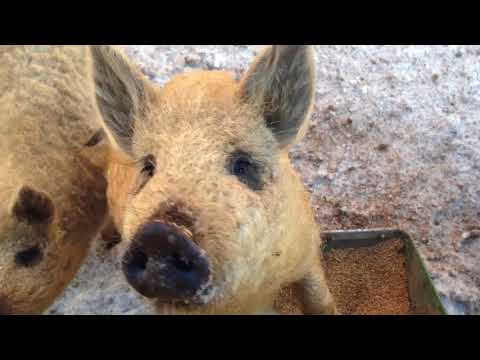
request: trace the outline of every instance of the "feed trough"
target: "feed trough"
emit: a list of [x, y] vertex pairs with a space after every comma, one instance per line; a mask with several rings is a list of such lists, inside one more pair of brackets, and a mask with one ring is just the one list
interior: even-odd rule
[[[446, 315], [447, 313], [441, 302], [427, 270], [410, 236], [401, 230], [393, 229], [375, 229], [367, 230], [330, 231], [323, 233], [324, 242], [323, 247], [324, 263], [329, 286], [336, 300], [338, 308], [342, 314], [350, 315]], [[302, 314], [293, 288], [287, 287], [282, 290], [276, 305], [277, 311], [283, 314]]]

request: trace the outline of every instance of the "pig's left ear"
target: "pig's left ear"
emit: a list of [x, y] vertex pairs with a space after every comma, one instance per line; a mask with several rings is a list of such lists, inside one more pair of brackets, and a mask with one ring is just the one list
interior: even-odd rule
[[148, 98], [148, 84], [140, 70], [132, 64], [120, 48], [106, 45], [92, 45], [91, 50], [93, 61], [95, 86], [97, 103], [103, 119], [103, 126], [112, 143], [127, 153], [131, 153], [134, 131], [138, 121], [142, 121], [147, 110]]
[[314, 102], [316, 76], [313, 50], [312, 46], [302, 45], [273, 45], [260, 54], [243, 79], [240, 86], [240, 94], [241, 98], [257, 107], [262, 112], [267, 126], [271, 129], [282, 148], [299, 141], [308, 125], [308, 121]]

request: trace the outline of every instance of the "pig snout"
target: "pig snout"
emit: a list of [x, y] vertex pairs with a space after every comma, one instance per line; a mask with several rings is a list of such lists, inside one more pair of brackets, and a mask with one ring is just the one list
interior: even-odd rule
[[201, 299], [201, 293], [209, 288], [210, 278], [210, 264], [204, 251], [194, 243], [192, 239], [174, 226], [158, 222], [152, 222], [142, 227], [133, 239], [123, 258], [123, 271], [129, 284], [145, 297], [159, 299], [163, 301], [181, 301], [188, 303]]

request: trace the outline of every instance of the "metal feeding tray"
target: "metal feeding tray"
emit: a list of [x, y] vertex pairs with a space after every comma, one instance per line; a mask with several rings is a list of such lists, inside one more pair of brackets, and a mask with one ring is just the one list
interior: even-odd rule
[[448, 315], [442, 304], [428, 272], [410, 236], [403, 231], [396, 229], [372, 229], [365, 230], [329, 231], [322, 234], [324, 241], [324, 253], [336, 249], [350, 249], [374, 246], [388, 240], [400, 240], [404, 242], [403, 250], [405, 258], [405, 265], [408, 293], [413, 315]]

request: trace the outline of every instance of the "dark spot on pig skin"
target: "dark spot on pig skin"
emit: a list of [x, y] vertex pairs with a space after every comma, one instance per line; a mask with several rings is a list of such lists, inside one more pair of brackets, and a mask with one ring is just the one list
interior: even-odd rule
[[21, 221], [25, 221], [31, 224], [48, 224], [53, 219], [54, 207], [52, 202], [48, 196], [25, 185], [20, 191], [17, 199], [13, 208], [13, 213], [16, 218]]

